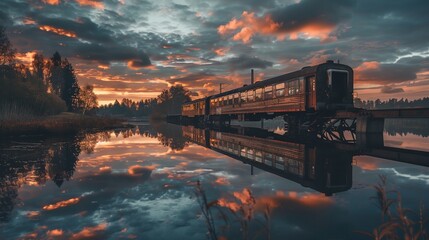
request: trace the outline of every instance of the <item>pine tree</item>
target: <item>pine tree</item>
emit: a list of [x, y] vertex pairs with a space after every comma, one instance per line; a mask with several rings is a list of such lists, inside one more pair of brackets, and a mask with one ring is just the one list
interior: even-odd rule
[[63, 71], [64, 87], [62, 92], [61, 97], [65, 102], [67, 107], [70, 112], [78, 110], [79, 106], [79, 90], [80, 90], [73, 67], [72, 68], [71, 62], [70, 64], [66, 58], [63, 63]]
[[48, 77], [50, 85], [52, 89], [52, 92], [56, 94], [61, 97], [64, 96], [62, 92], [64, 88], [64, 77], [62, 63], [60, 54], [56, 51], [51, 59], [51, 62]]
[[6, 28], [0, 25], [0, 65], [7, 65], [12, 66], [16, 63], [16, 59], [15, 57], [16, 53], [16, 49], [14, 49], [12, 44], [9, 40], [8, 36], [6, 34]]

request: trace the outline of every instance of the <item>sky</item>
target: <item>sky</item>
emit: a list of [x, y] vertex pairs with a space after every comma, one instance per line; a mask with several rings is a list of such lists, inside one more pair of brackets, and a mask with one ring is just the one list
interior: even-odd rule
[[355, 95], [363, 99], [416, 98], [427, 97], [429, 92], [429, 1], [425, 0], [264, 0], [221, 0], [209, 1], [187, 0], [1, 0], [0, 5], [0, 21], [7, 29], [7, 33], [18, 52], [18, 58], [26, 64], [35, 52], [41, 53], [46, 57], [51, 57], [55, 51], [68, 58], [75, 68], [79, 83], [93, 85], [100, 104], [112, 102], [116, 99], [129, 98], [134, 100], [145, 99], [157, 96], [161, 91], [175, 84], [181, 84], [191, 90], [195, 99], [218, 93], [220, 83], [224, 84], [222, 89], [228, 90], [250, 83], [250, 69], [254, 67], [256, 80], [261, 80], [298, 70], [305, 66], [320, 64], [330, 59], [352, 66], [355, 72]]

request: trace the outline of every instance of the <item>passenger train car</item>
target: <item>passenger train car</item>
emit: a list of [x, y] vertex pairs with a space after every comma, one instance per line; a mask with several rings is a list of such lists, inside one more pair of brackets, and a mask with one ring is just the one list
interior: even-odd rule
[[305, 67], [300, 70], [262, 81], [225, 92], [183, 104], [182, 109], [182, 118], [194, 120], [211, 120], [225, 116], [231, 118], [245, 119], [254, 115], [258, 115], [268, 114], [272, 116], [299, 113], [314, 113], [314, 112], [353, 108], [353, 70], [351, 67], [331, 61], [311, 67]]

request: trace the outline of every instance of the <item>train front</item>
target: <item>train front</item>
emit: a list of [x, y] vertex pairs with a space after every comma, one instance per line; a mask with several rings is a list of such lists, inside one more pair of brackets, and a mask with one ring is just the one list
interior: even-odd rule
[[326, 63], [319, 65], [317, 72], [317, 84], [319, 85], [317, 95], [318, 96], [317, 107], [319, 109], [326, 109], [330, 110], [345, 109], [353, 108], [353, 69], [346, 65], [335, 63], [332, 61], [327, 61]]

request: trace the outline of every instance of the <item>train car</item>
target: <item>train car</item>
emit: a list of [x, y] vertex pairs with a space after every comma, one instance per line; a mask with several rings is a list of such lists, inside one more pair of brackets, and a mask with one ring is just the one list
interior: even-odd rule
[[332, 60], [325, 63], [310, 67], [305, 67], [297, 71], [262, 81], [246, 86], [212, 96], [210, 100], [209, 112], [211, 116], [222, 115], [232, 115], [266, 113], [279, 113], [312, 112], [324, 110], [333, 110], [349, 108], [353, 108], [353, 69], [346, 65], [335, 63]]
[[186, 123], [195, 123], [193, 124], [200, 122], [204, 120], [205, 116], [208, 116], [209, 112], [208, 104], [209, 98], [201, 98], [203, 99], [199, 99], [185, 103], [182, 106], [181, 113], [182, 117], [182, 121]]

